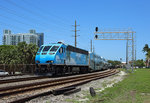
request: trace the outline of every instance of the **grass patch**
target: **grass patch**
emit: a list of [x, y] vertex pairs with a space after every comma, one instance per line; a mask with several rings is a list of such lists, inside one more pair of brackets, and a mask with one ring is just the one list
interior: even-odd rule
[[107, 82], [105, 80], [102, 84], [103, 87], [106, 87], [107, 86]]
[[46, 103], [50, 103], [50, 101], [46, 101]]
[[88, 101], [91, 103], [150, 103], [150, 73], [150, 69], [137, 69], [134, 73], [130, 73], [124, 80], [116, 84], [111, 88], [106, 88], [103, 92], [97, 93], [97, 96], [93, 98], [89, 96], [87, 97], [91, 100]]

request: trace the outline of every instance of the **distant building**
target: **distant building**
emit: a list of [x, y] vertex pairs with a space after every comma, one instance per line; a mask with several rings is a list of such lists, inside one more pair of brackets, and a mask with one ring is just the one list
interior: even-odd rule
[[3, 33], [3, 45], [16, 45], [20, 42], [26, 42], [28, 44], [32, 43], [37, 45], [39, 48], [42, 44], [43, 46], [44, 38], [44, 33], [36, 33], [36, 31], [34, 30], [29, 30], [29, 33], [25, 33], [11, 34], [11, 31], [9, 30], [4, 30]]

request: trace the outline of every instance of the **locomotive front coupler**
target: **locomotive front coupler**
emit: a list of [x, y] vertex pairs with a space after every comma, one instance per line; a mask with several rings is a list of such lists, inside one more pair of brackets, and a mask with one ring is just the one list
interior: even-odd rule
[[48, 71], [53, 72], [53, 65], [54, 64], [51, 63], [47, 64], [47, 70], [50, 70]]

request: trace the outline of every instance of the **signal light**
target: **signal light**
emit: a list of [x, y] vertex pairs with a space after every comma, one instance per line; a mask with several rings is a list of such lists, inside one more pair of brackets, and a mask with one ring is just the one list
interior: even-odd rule
[[46, 61], [46, 63], [53, 63], [53, 61]]
[[98, 37], [98, 35], [95, 35], [95, 39], [99, 38]]
[[40, 63], [40, 61], [36, 61], [36, 63]]
[[95, 28], [96, 32], [98, 31], [98, 27]]

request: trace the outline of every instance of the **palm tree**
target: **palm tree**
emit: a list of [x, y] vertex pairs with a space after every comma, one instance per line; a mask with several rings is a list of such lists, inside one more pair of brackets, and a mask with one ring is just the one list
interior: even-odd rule
[[144, 48], [143, 49], [144, 52], [148, 52], [150, 49], [148, 45], [149, 44], [145, 44]]
[[34, 62], [35, 56], [38, 49], [38, 47], [34, 44], [27, 44], [24, 42], [20, 42], [17, 47], [18, 51], [18, 55], [20, 59], [20, 62], [24, 64], [33, 64]]
[[143, 47], [143, 52], [146, 52], [146, 66], [149, 67], [150, 57], [150, 49], [148, 45], [149, 44], [145, 44], [144, 49]]
[[27, 62], [30, 64], [36, 63], [35, 62], [35, 56], [38, 50], [38, 47], [34, 44], [29, 44], [28, 47], [27, 52], [27, 56], [26, 54], [27, 58]]

